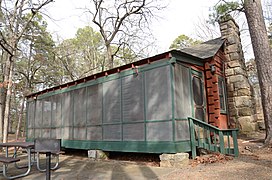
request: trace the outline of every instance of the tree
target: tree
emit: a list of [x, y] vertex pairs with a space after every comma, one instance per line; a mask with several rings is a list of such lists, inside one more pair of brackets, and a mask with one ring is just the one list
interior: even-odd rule
[[272, 95], [271, 97], [272, 91], [271, 60], [272, 60], [271, 51], [269, 44], [268, 35], [265, 24], [261, 2], [261, 0], [244, 0], [244, 2], [230, 1], [222, 0], [218, 2], [224, 1], [223, 3], [216, 6], [216, 12], [214, 17], [218, 17], [223, 16], [231, 12], [236, 11], [244, 12], [246, 17], [249, 29], [251, 39], [255, 58], [259, 83], [260, 85], [262, 102], [264, 118], [266, 129], [265, 145], [272, 144]]
[[105, 49], [103, 45], [103, 41], [101, 36], [99, 32], [95, 32], [90, 26], [86, 26], [86, 27], [78, 29], [76, 34], [74, 38], [69, 39], [65, 40], [58, 45], [55, 51], [56, 59], [59, 63], [55, 64], [61, 73], [63, 79], [62, 83], [69, 81], [71, 81], [88, 76], [89, 75], [99, 72], [103, 70], [105, 65]]
[[269, 44], [268, 37], [264, 20], [262, 8], [261, 4], [261, 0], [245, 0], [244, 4], [245, 12], [249, 28], [255, 58], [260, 86], [261, 92], [262, 103], [265, 123], [266, 127], [266, 132], [265, 145], [272, 144], [272, 89], [271, 60], [272, 60], [271, 51]]
[[[17, 57], [18, 48], [18, 44], [22, 38], [27, 28], [32, 20], [42, 8], [53, 1], [53, 0], [34, 1], [30, 0], [21, 0], [13, 1], [1, 0], [0, 3], [1, 10], [0, 15], [0, 19], [1, 23], [4, 27], [0, 31], [0, 45], [5, 53], [4, 67], [3, 80], [3, 84], [6, 85], [1, 87], [0, 118], [0, 138], [3, 138], [3, 142], [7, 141], [10, 110], [10, 102], [12, 93], [13, 77], [15, 61]], [[27, 15], [25, 14], [31, 14], [27, 19], [23, 18]]]
[[[93, 23], [97, 25], [100, 33], [103, 39], [107, 54], [107, 59], [109, 68], [114, 68], [114, 58], [117, 54], [121, 46], [127, 46], [131, 39], [135, 39], [132, 41], [134, 44], [136, 39], [142, 39], [141, 44], [143, 48], [144, 43], [149, 38], [147, 38], [149, 34], [147, 32], [149, 22], [156, 12], [162, 8], [162, 6], [154, 0], [130, 0], [126, 1], [114, 0], [109, 1], [101, 0], [92, 0], [95, 7], [94, 11], [88, 10], [92, 15], [92, 19]], [[114, 52], [112, 46], [114, 45], [117, 47]], [[145, 33], [139, 33], [143, 31]]]
[[[33, 91], [37, 91], [36, 87], [48, 87], [56, 84], [52, 82], [51, 77], [55, 77], [52, 72], [49, 65], [53, 63], [53, 52], [55, 44], [54, 43], [51, 36], [47, 31], [47, 24], [44, 20], [41, 14], [38, 13], [32, 20], [26, 30], [21, 40], [18, 44], [18, 48], [21, 50], [17, 54], [17, 58], [15, 59], [16, 65], [14, 69], [15, 73], [13, 80], [14, 79], [15, 84], [13, 89], [14, 93], [13, 98], [12, 107], [15, 107], [19, 110], [11, 111], [11, 115], [15, 113], [17, 114], [12, 116], [17, 118], [15, 119], [11, 119], [8, 121], [12, 122], [13, 121], [17, 123], [16, 132], [16, 140], [18, 140], [24, 118], [25, 99], [25, 95]], [[28, 14], [24, 17], [27, 19], [32, 14]]]
[[202, 43], [201, 42], [201, 41], [193, 39], [183, 34], [181, 35], [180, 35], [174, 40], [170, 46], [170, 49], [180, 49], [190, 46], [198, 44]]
[[268, 31], [269, 35], [268, 35], [270, 47], [272, 48], [272, 24], [270, 24], [269, 28], [268, 26]]

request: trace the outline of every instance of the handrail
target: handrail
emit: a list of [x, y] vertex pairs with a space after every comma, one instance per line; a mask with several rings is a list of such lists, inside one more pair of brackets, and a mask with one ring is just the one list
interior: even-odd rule
[[238, 129], [226, 129], [222, 130], [203, 121], [190, 117], [188, 117], [190, 130], [191, 142], [192, 155], [193, 159], [196, 157], [196, 149], [197, 147], [206, 149], [212, 151], [219, 152], [223, 154], [228, 154], [233, 155], [237, 157], [239, 153], [238, 148], [237, 135]]

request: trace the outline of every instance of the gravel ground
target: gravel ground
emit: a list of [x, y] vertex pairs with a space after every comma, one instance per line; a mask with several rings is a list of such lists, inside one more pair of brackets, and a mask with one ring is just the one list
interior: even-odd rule
[[[189, 160], [191, 161], [190, 165], [181, 169], [169, 169], [159, 168], [159, 163], [158, 156], [142, 155], [138, 156], [134, 153], [129, 153], [125, 155], [116, 154], [112, 154], [112, 158], [110, 160], [99, 162], [94, 162], [86, 158], [86, 154], [80, 152], [76, 153], [72, 156], [61, 156], [65, 159], [61, 163], [61, 168], [53, 173], [55, 177], [52, 179], [74, 179], [81, 170], [89, 176], [82, 179], [108, 179], [128, 179], [130, 180], [135, 179], [148, 179], [171, 180], [185, 180], [189, 179], [204, 180], [208, 179], [233, 180], [253, 179], [268, 180], [272, 180], [272, 147], [261, 148], [264, 137], [264, 133], [255, 133], [254, 136], [248, 137], [239, 137], [238, 141], [239, 147], [239, 158], [234, 158], [217, 154], [207, 155], [201, 156], [198, 160], [205, 158], [209, 160], [202, 162], [194, 160]], [[34, 168], [30, 175], [22, 179], [44, 179], [44, 174], [37, 173]], [[118, 167], [126, 171], [129, 174], [118, 174], [116, 170]], [[149, 169], [148, 171], [139, 171], [139, 167], [135, 168], [136, 165], [143, 165], [143, 167]], [[136, 176], [144, 172], [150, 172], [144, 176]], [[91, 177], [92, 174], [91, 169], [95, 172], [97, 176]], [[112, 175], [107, 175], [107, 167], [110, 171]], [[100, 165], [104, 169], [99, 169]], [[72, 168], [75, 173], [71, 172]], [[132, 170], [128, 168], [132, 166]], [[66, 178], [61, 177], [65, 175]]]
[[175, 180], [179, 179], [204, 179], [225, 179], [229, 180], [246, 179], [250, 179], [272, 180], [272, 147], [265, 148], [261, 148], [264, 136], [264, 133], [257, 133], [253, 136], [249, 137], [241, 137], [238, 139], [239, 147], [239, 152], [240, 154], [238, 158], [234, 158], [231, 160], [222, 160], [212, 163], [196, 164], [198, 165], [192, 164], [185, 168], [176, 170], [176, 171], [165, 176], [159, 179]]

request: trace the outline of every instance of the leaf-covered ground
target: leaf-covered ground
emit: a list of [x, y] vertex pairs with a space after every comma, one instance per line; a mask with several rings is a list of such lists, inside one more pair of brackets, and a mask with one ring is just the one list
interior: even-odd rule
[[238, 139], [239, 149], [239, 153], [240, 153], [238, 158], [233, 158], [229, 156], [226, 156], [215, 153], [202, 156], [192, 160], [190, 166], [184, 168], [176, 171], [167, 175], [163, 179], [221, 179], [234, 179], [232, 180], [241, 179], [267, 179], [272, 180], [272, 147], [261, 148], [264, 137], [264, 133], [256, 133], [249, 137], [241, 137]]

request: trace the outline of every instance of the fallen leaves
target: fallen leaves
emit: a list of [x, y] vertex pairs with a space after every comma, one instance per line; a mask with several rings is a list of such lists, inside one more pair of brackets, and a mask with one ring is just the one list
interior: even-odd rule
[[231, 156], [226, 155], [218, 153], [213, 153], [211, 154], [204, 155], [202, 156], [198, 156], [192, 161], [191, 166], [194, 167], [200, 164], [206, 164], [217, 163], [217, 162], [221, 163], [225, 163], [226, 161], [233, 160], [233, 157]]

